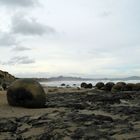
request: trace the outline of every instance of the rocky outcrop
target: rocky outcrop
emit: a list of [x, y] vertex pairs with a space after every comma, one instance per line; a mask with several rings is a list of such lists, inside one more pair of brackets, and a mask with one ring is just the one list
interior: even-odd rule
[[46, 109], [43, 114], [36, 116], [24, 116], [20, 117], [0, 118], [0, 136], [1, 140], [102, 140], [100, 139], [109, 140], [127, 139], [132, 140], [139, 140], [140, 136], [140, 126], [139, 128], [140, 120], [140, 105], [139, 101], [140, 97], [140, 92], [123, 92], [114, 94], [110, 92], [96, 91], [82, 93], [51, 93], [46, 95], [47, 99], [46, 104]]
[[13, 82], [16, 78], [12, 75], [5, 71], [0, 70], [0, 82], [3, 83], [4, 82], [9, 83]]

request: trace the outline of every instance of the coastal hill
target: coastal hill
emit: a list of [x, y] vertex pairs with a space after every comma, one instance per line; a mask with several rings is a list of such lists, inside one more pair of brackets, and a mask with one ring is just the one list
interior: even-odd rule
[[49, 81], [81, 81], [84, 80], [82, 81], [87, 80], [93, 80], [88, 78], [74, 77], [69, 77], [59, 76], [57, 77], [53, 77], [46, 79]]
[[85, 81], [92, 80], [94, 79], [88, 78], [77, 77], [73, 77], [67, 76], [69, 77], [61, 76], [59, 76], [57, 77], [42, 78], [33, 78], [40, 82], [47, 81]]
[[3, 82], [10, 83], [16, 79], [14, 76], [5, 71], [0, 70], [0, 82], [3, 83]]
[[135, 76], [120, 78], [89, 78], [75, 77], [71, 77], [67, 76], [69, 77], [62, 76], [58, 76], [58, 77], [43, 78], [35, 78], [36, 80], [41, 81], [88, 81], [92, 80], [90, 81], [95, 80], [99, 80], [97, 81], [104, 80], [108, 80], [113, 81], [118, 80], [122, 81], [133, 80], [140, 80], [140, 76]]

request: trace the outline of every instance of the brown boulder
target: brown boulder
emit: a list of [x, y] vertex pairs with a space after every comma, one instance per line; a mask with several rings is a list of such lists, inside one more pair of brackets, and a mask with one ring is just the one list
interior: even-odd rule
[[126, 84], [125, 82], [119, 82], [117, 83], [112, 87], [111, 92], [118, 92], [122, 91]]
[[112, 88], [115, 84], [112, 82], [107, 82], [104, 87], [105, 90], [110, 91], [111, 91]]
[[32, 79], [19, 79], [12, 83], [8, 89], [7, 94], [7, 98], [9, 105], [14, 106], [20, 106], [30, 108], [40, 108], [45, 106], [46, 100], [46, 96], [44, 91], [41, 85], [36, 81]]
[[127, 83], [123, 88], [122, 90], [125, 91], [133, 91], [135, 87], [135, 84], [131, 83]]
[[94, 86], [98, 89], [102, 89], [100, 88], [104, 87], [104, 83], [103, 82], [99, 82]]

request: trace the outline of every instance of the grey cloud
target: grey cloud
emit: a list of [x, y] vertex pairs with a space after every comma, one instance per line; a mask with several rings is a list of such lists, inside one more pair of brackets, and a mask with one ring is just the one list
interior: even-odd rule
[[16, 39], [15, 38], [12, 34], [6, 33], [1, 32], [0, 35], [0, 46], [10, 46], [18, 44], [17, 43]]
[[55, 31], [52, 27], [44, 25], [40, 23], [34, 19], [28, 18], [28, 19], [22, 16], [22, 17], [19, 15], [15, 16], [14, 16], [12, 20], [12, 32], [15, 33], [25, 35], [38, 35], [51, 34], [55, 33]]
[[32, 50], [30, 48], [21, 46], [17, 46], [13, 48], [12, 47], [12, 51], [20, 52], [21, 51], [25, 51]]
[[35, 60], [30, 58], [27, 56], [19, 56], [11, 58], [8, 62], [2, 62], [3, 65], [11, 65], [24, 64], [30, 64], [35, 63]]
[[0, 3], [6, 6], [14, 6], [27, 7], [33, 6], [37, 4], [38, 2], [38, 0], [0, 0]]

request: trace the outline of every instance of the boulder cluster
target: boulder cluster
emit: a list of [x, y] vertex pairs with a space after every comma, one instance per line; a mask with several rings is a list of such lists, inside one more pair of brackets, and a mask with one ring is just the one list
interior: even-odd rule
[[90, 88], [90, 89], [94, 86], [90, 83], [88, 83], [88, 84], [84, 82], [81, 83], [81, 88]]
[[118, 82], [116, 84], [112, 82], [107, 82], [105, 85], [103, 82], [99, 82], [94, 86], [98, 89], [108, 91], [114, 92], [127, 91], [140, 91], [140, 83], [135, 83], [137, 84], [132, 83]]

